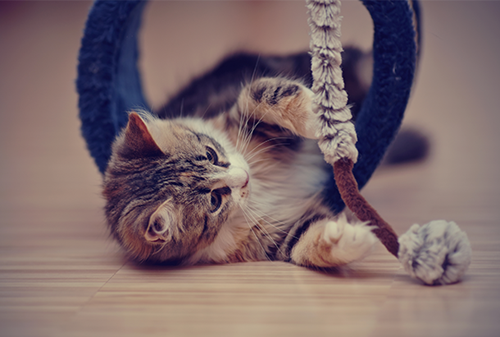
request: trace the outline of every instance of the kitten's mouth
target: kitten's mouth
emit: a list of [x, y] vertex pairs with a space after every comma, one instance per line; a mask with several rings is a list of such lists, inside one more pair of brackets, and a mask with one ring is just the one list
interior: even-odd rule
[[144, 238], [145, 238], [147, 242], [152, 243], [150, 244], [162, 243], [166, 241], [161, 235], [159, 235], [152, 230], [148, 227], [145, 234], [144, 233]]
[[245, 172], [247, 176], [246, 180], [242, 187], [242, 189], [247, 187], [249, 182], [249, 176], [247, 172], [245, 170]]
[[151, 243], [161, 243], [165, 242], [165, 240], [160, 238], [156, 239], [148, 242]]

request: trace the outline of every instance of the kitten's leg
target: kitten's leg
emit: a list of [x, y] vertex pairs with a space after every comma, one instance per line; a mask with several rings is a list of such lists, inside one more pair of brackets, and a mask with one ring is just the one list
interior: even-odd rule
[[239, 96], [235, 111], [232, 112], [242, 115], [249, 119], [253, 119], [261, 123], [280, 127], [288, 130], [295, 134], [306, 138], [317, 139], [315, 134], [319, 128], [319, 117], [313, 110], [313, 94], [311, 90], [299, 82], [295, 81], [278, 78], [260, 78], [244, 88]]
[[334, 267], [344, 265], [354, 261], [359, 260], [368, 255], [377, 241], [376, 237], [372, 232], [370, 227], [365, 223], [359, 222], [359, 220], [347, 221], [345, 214], [343, 212], [336, 220], [328, 219], [324, 219], [312, 224], [309, 228], [300, 238], [291, 251], [291, 259], [295, 264], [311, 267]]

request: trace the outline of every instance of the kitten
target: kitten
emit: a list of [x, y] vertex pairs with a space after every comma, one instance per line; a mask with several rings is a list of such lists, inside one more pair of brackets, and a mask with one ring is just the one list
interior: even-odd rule
[[321, 192], [332, 168], [324, 162], [315, 140], [319, 121], [312, 108], [312, 92], [300, 82], [277, 77], [262, 77], [243, 87], [239, 93], [235, 104], [222, 113], [203, 118], [191, 117], [160, 119], [146, 112], [130, 113], [127, 127], [114, 143], [112, 156], [105, 174], [103, 194], [107, 201], [105, 209], [108, 224], [113, 235], [134, 259], [139, 261], [164, 262], [188, 265], [200, 263], [221, 263], [247, 261], [280, 260], [310, 267], [329, 267], [340, 266], [362, 258], [368, 253], [377, 240], [368, 225], [343, 214], [336, 215], [324, 204]]

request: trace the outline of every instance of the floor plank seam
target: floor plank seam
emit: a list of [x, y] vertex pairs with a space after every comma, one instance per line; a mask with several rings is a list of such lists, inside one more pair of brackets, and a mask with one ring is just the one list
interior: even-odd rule
[[91, 302], [96, 295], [97, 294], [108, 284], [110, 280], [114, 278], [119, 271], [124, 267], [127, 262], [125, 260], [120, 267], [98, 288], [83, 304], [78, 307], [78, 308], [67, 321], [66, 324], [63, 324], [60, 326], [61, 334], [66, 327], [66, 326], [70, 325], [71, 321], [73, 321], [82, 310], [85, 307]]

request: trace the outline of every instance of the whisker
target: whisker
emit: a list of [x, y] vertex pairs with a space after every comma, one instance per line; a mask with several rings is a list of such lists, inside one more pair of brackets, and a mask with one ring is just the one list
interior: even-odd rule
[[[261, 116], [259, 120], [255, 121], [255, 119], [254, 118], [254, 123], [251, 130], [249, 131], [248, 136], [249, 141], [254, 132], [257, 127], [262, 121], [265, 116], [269, 113], [270, 110], [269, 110]], [[252, 112], [252, 115], [254, 115], [257, 108], [263, 103], [259, 103], [254, 109]], [[246, 152], [247, 147], [245, 147], [244, 151]], [[247, 145], [248, 147], [249, 142], [248, 140]]]
[[272, 261], [270, 257], [268, 255], [266, 250], [260, 241], [255, 232], [250, 224], [248, 220], [248, 214], [242, 208], [242, 213], [244, 216], [248, 226], [249, 226], [249, 228], [255, 237], [257, 242], [258, 242], [267, 258], [270, 261]]
[[[250, 121], [250, 117], [256, 114], [255, 113], [255, 112], [259, 107], [262, 103], [263, 102], [259, 102], [254, 108], [250, 114], [248, 106], [249, 100], [247, 100], [245, 109], [241, 112], [240, 117], [240, 127], [244, 126], [245, 129], [249, 129], [248, 121], [249, 122]], [[251, 129], [245, 134], [243, 136], [242, 143], [244, 144], [242, 148], [239, 151], [243, 153], [247, 151], [246, 150], [249, 144], [255, 129], [265, 115], [259, 120], [256, 124], [255, 119]], [[246, 118], [244, 122], [241, 120], [242, 118]]]
[[237, 149], [241, 152], [243, 152], [243, 149], [247, 146], [243, 145], [243, 148], [238, 148], [239, 140], [241, 139], [243, 144], [244, 144], [249, 141], [246, 134], [242, 136], [243, 130], [243, 129], [247, 127], [249, 119], [250, 118], [246, 116], [247, 114], [249, 101], [247, 99], [246, 106], [243, 110], [238, 110], [240, 113], [238, 133], [237, 144]]
[[[251, 208], [248, 204], [247, 206], [247, 211], [252, 212], [263, 221], [264, 221], [269, 225], [274, 228], [285, 234], [289, 234], [289, 232], [285, 230], [284, 230], [264, 218], [268, 218], [272, 220], [277, 224], [286, 224], [282, 221], [277, 220], [270, 216], [265, 214], [264, 213]], [[299, 239], [297, 237], [293, 236], [291, 236], [297, 239]], [[258, 214], [261, 213], [260, 215]]]
[[[272, 237], [270, 233], [263, 227], [259, 225], [255, 226], [258, 227], [262, 234], [264, 234], [274, 245], [281, 254], [281, 252], [280, 248], [277, 243]], [[258, 224], [258, 222], [256, 218], [255, 219], [255, 214], [249, 214], [251, 213], [247, 214]], [[268, 223], [266, 220], [261, 218], [260, 220], [263, 220]], [[272, 227], [276, 228], [278, 228], [274, 226], [270, 224]]]
[[245, 159], [248, 161], [252, 159], [255, 156], [271, 148], [283, 145], [286, 145], [286, 143], [276, 143], [261, 149], [258, 152], [257, 149], [266, 143], [270, 141], [281, 139], [285, 139], [288, 137], [275, 137], [263, 142], [249, 152], [245, 154]]
[[161, 252], [167, 245], [167, 243], [165, 242], [162, 244], [161, 245], [158, 250], [157, 250], [153, 253], [151, 254], [152, 256], [157, 254]]
[[247, 106], [244, 113], [241, 114], [242, 118], [245, 118], [245, 121], [241, 123], [244, 128], [247, 129], [247, 132], [243, 134], [242, 144], [243, 144], [241, 151], [243, 153], [245, 153], [247, 149], [252, 137], [252, 133], [248, 131], [248, 123], [250, 119], [250, 114], [247, 114], [248, 110], [248, 103], [247, 101]]
[[184, 102], [184, 97], [181, 101], [180, 113], [179, 117], [182, 118], [183, 118], [183, 114]]
[[239, 147], [239, 143], [241, 136], [242, 132], [243, 120], [243, 113], [240, 113], [239, 119], [238, 130], [236, 146], [237, 150], [241, 152], [241, 149]]
[[206, 114], [212, 105], [212, 103], [210, 103], [207, 107], [203, 113], [199, 118], [203, 119]]
[[255, 66], [254, 65], [254, 69], [250, 80], [250, 83], [253, 83], [255, 76], [258, 64], [260, 60], [261, 54], [258, 54]]
[[[262, 159], [256, 159], [253, 161], [247, 161], [247, 162], [250, 167], [251, 168], [258, 164], [258, 163], [265, 162], [269, 163], [269, 160], [265, 158], [260, 158]], [[270, 163], [269, 165], [271, 165]]]

